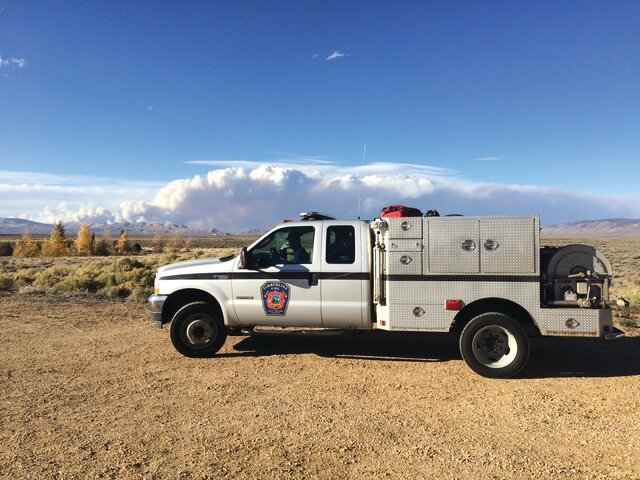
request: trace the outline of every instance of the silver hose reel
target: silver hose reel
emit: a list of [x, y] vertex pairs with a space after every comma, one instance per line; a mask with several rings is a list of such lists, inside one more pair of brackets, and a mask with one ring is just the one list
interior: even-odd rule
[[556, 306], [579, 306], [585, 308], [603, 308], [608, 304], [609, 296], [609, 287], [612, 276], [612, 270], [609, 262], [600, 251], [590, 246], [578, 244], [573, 244], [561, 248], [552, 256], [547, 266], [545, 276], [546, 292], [553, 291], [553, 299], [547, 293], [545, 303]]

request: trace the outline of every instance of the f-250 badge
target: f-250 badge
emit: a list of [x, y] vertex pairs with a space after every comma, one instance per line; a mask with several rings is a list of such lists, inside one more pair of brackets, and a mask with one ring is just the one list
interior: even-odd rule
[[261, 286], [261, 294], [263, 307], [267, 316], [285, 316], [290, 298], [290, 287], [286, 284], [279, 282], [268, 282]]

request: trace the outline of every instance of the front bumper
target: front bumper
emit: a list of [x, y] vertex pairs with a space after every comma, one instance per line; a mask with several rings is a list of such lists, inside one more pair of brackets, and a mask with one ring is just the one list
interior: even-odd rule
[[147, 304], [147, 310], [151, 318], [155, 323], [156, 327], [161, 328], [163, 327], [162, 314], [163, 305], [168, 297], [167, 295], [153, 295], [148, 298]]

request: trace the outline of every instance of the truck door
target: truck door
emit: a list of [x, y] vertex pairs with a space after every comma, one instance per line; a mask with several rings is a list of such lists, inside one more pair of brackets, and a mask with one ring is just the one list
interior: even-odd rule
[[350, 327], [359, 328], [363, 327], [363, 286], [368, 274], [362, 271], [364, 262], [363, 257], [361, 237], [361, 224], [350, 224], [346, 223], [325, 223], [323, 227], [323, 233], [322, 272], [320, 281], [322, 297], [322, 322], [324, 327], [346, 328]]
[[315, 226], [298, 226], [276, 229], [248, 251], [249, 269], [240, 269], [237, 260], [232, 276], [232, 285], [234, 308], [240, 322], [245, 325], [262, 325], [322, 327], [321, 316], [321, 293], [319, 283], [319, 277], [321, 261], [321, 242], [322, 232], [316, 230]]

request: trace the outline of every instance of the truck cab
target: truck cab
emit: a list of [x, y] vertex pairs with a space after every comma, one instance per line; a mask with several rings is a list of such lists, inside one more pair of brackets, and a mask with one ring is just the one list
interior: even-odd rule
[[[333, 328], [372, 328], [370, 275], [371, 263], [371, 233], [365, 221], [342, 221], [326, 218], [321, 220], [308, 219], [297, 222], [287, 222], [276, 226], [236, 256], [180, 262], [159, 268], [154, 285], [155, 293], [148, 301], [149, 313], [159, 327], [172, 321], [181, 308], [191, 303], [201, 302], [219, 318], [218, 330], [261, 326]], [[193, 328], [187, 328], [177, 343], [185, 343], [177, 349], [185, 354], [199, 356], [207, 351], [208, 342], [198, 336], [212, 335], [212, 328], [194, 328], [205, 324], [196, 322]]]

